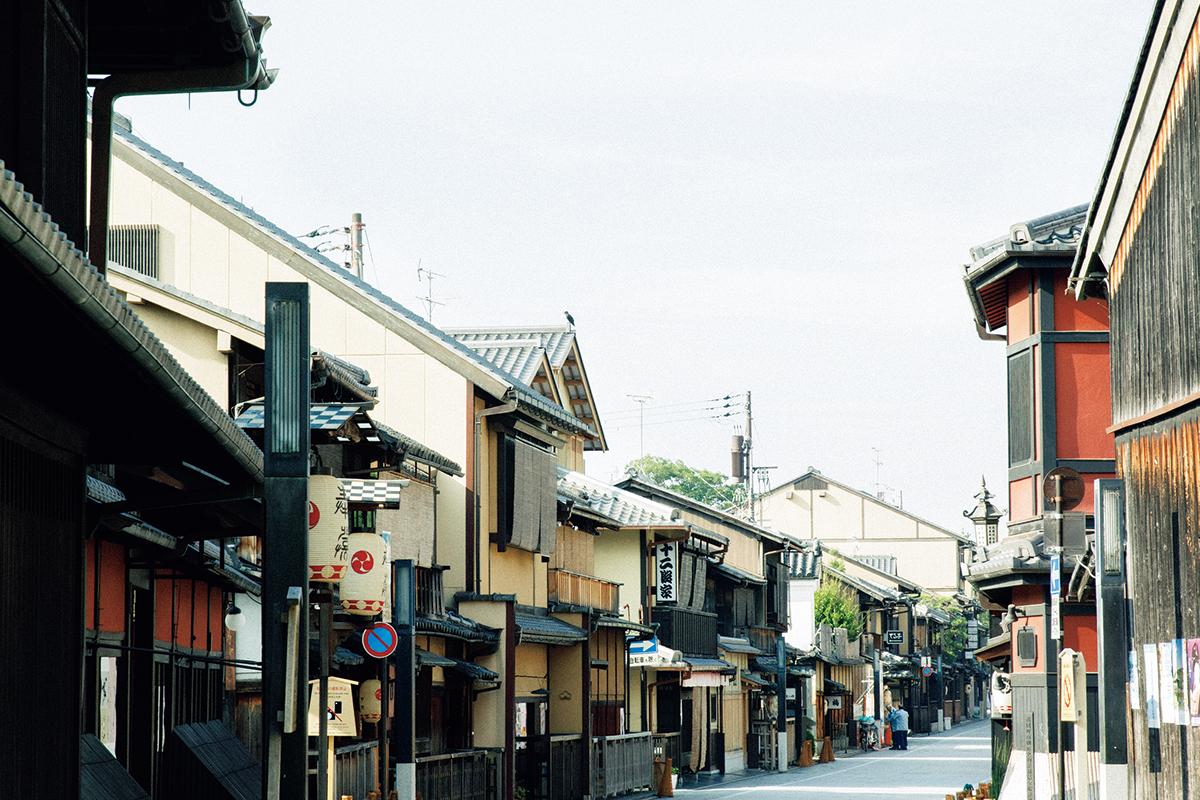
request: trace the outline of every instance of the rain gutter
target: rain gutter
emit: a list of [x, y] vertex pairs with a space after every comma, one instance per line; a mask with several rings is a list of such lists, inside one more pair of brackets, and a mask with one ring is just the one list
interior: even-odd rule
[[268, 18], [256, 18], [253, 25], [239, 0], [224, 0], [223, 4], [236, 41], [231, 52], [241, 54], [228, 66], [219, 68], [119, 74], [110, 75], [96, 84], [92, 102], [92, 150], [88, 255], [91, 262], [101, 275], [106, 274], [111, 179], [114, 106], [116, 99], [123, 96], [262, 89], [270, 87], [277, 71], [265, 69], [257, 39], [270, 23]]

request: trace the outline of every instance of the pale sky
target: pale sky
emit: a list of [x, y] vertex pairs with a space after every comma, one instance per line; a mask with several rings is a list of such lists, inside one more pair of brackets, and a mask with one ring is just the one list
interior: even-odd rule
[[[703, 401], [749, 390], [753, 395], [755, 460], [778, 486], [812, 467], [857, 489], [902, 492], [904, 509], [945, 527], [962, 531], [982, 474], [1006, 507], [1004, 344], [978, 341], [960, 275], [970, 247], [1005, 234], [1010, 225], [1092, 200], [1151, 11], [1151, 0], [861, 3], [805, 2], [447, 2], [334, 4], [293, 0], [244, 0], [248, 11], [273, 18], [263, 49], [279, 80], [246, 109], [230, 94], [120, 99], [117, 108], [151, 144], [295, 235], [365, 216], [368, 280], [414, 311], [426, 313], [417, 265], [433, 272], [433, 322], [441, 327], [561, 325], [570, 310], [611, 451], [588, 456], [588, 473], [614, 481], [640, 450], [728, 473], [730, 434], [741, 431], [742, 417], [704, 420]], [[642, 428], [633, 395], [649, 396]]]

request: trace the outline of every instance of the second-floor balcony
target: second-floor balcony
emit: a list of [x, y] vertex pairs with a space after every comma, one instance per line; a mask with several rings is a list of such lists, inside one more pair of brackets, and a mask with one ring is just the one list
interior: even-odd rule
[[577, 606], [586, 607], [612, 613], [620, 613], [619, 584], [562, 569], [550, 569], [548, 576], [548, 601]]
[[652, 609], [651, 622], [659, 624], [658, 633], [659, 640], [666, 646], [681, 652], [686, 656], [718, 658], [718, 644], [717, 615], [670, 606], [656, 606]]

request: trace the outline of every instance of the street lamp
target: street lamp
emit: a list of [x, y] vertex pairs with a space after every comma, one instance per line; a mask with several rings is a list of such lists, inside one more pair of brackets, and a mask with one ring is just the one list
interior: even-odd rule
[[995, 544], [998, 540], [998, 522], [1003, 513], [990, 502], [995, 496], [987, 489], [985, 480], [981, 477], [981, 491], [974, 496], [978, 502], [971, 511], [964, 511], [963, 516], [969, 518], [974, 524], [976, 545], [980, 550], [989, 545]]

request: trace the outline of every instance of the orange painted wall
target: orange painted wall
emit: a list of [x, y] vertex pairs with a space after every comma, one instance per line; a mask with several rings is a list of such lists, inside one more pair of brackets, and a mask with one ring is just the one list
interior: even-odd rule
[[[179, 646], [204, 650], [221, 651], [222, 592], [204, 582], [180, 577], [173, 579], [160, 576], [155, 585], [156, 595], [156, 640], [165, 643], [173, 642]], [[172, 637], [172, 611], [174, 611], [174, 636]]]
[[1054, 271], [1054, 309], [1055, 329], [1059, 331], [1109, 331], [1109, 316], [1107, 303], [1099, 299], [1090, 299], [1082, 302], [1076, 301], [1073, 290], [1068, 294], [1067, 285], [1069, 270], [1059, 269]]
[[1035, 504], [1037, 500], [1035, 487], [1033, 478], [1022, 478], [1009, 483], [1009, 519], [1013, 522], [1029, 519], [1037, 515]]
[[1109, 344], [1105, 343], [1063, 342], [1055, 345], [1055, 398], [1057, 457], [1065, 459], [1112, 459], [1116, 456], [1114, 435], [1104, 432], [1112, 423]]
[[125, 605], [126, 589], [125, 550], [120, 545], [91, 538], [86, 544], [85, 627], [89, 630], [96, 630], [95, 600], [96, 578], [96, 549], [98, 544], [100, 555], [100, 590], [99, 631], [124, 633], [126, 613]]
[[1008, 296], [1007, 336], [1009, 345], [1020, 341], [1033, 334], [1034, 306], [1034, 298], [1030, 291], [1029, 273], [1025, 270], [1019, 270], [1007, 277]]
[[1097, 672], [1098, 658], [1096, 619], [1095, 615], [1063, 615], [1064, 635], [1064, 648], [1073, 649], [1083, 654], [1088, 672]]

